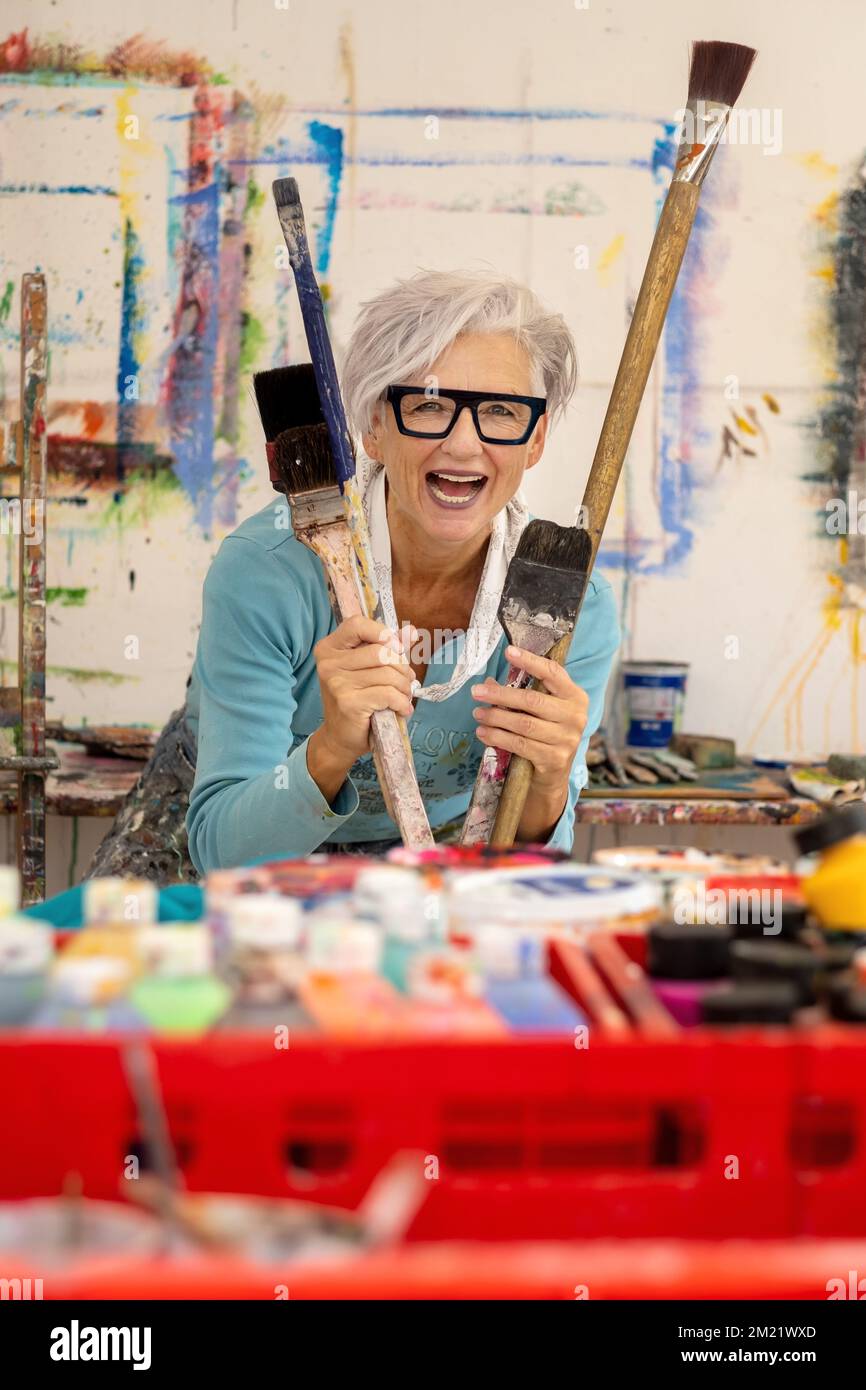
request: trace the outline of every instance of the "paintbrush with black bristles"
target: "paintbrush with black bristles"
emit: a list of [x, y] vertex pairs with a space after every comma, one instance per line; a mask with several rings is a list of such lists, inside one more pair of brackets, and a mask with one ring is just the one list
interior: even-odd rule
[[[687, 100], [673, 175], [659, 219], [583, 498], [582, 513], [590, 542], [587, 572], [594, 563], [697, 210], [703, 182], [754, 61], [756, 50], [739, 44], [703, 40], [692, 44]], [[518, 831], [533, 774], [531, 763], [519, 756], [512, 757], [491, 840], [496, 845], [511, 845]], [[564, 664], [571, 638], [565, 635], [547, 656]]]
[[[324, 420], [312, 365], [303, 364], [255, 374], [254, 390], [267, 441], [267, 454], [272, 485], [288, 497], [294, 536], [316, 554], [324, 568], [337, 621], [366, 613], [352, 539], [336, 474], [329, 432]], [[418, 784], [404, 719], [391, 710], [375, 712], [371, 720], [371, 744], [377, 775], [387, 810], [406, 845], [417, 849], [434, 844]]]
[[[524, 529], [508, 569], [498, 608], [498, 618], [511, 645], [545, 657], [559, 641], [571, 637], [587, 577], [591, 544], [585, 531], [577, 527], [563, 527], [549, 521], [533, 520]], [[484, 749], [472, 797], [459, 842], [465, 846], [489, 842], [511, 759], [510, 752], [489, 746]], [[526, 688], [531, 679], [523, 669], [511, 666], [505, 683], [512, 688]]]

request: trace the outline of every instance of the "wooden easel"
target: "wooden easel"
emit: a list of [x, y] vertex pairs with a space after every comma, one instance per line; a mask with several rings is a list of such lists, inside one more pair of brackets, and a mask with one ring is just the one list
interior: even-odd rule
[[46, 423], [47, 331], [47, 297], [45, 277], [40, 273], [27, 273], [22, 276], [21, 307], [20, 412], [12, 432], [10, 458], [1, 472], [4, 479], [17, 472], [19, 477], [18, 498], [3, 499], [3, 530], [7, 530], [10, 513], [16, 500], [19, 544], [19, 626], [17, 687], [0, 687], [0, 724], [14, 732], [15, 754], [5, 750], [0, 755], [0, 770], [18, 772], [17, 826], [18, 867], [21, 874], [23, 907], [45, 899], [45, 776], [59, 765], [56, 757], [45, 753], [45, 683], [46, 637], [45, 600], [47, 427]]

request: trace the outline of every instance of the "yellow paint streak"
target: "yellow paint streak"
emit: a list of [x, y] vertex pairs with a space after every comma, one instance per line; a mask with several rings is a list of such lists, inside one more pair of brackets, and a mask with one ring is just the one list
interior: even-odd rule
[[820, 649], [819, 653], [832, 637], [832, 632], [825, 631], [818, 636], [792, 664], [783, 676], [747, 742], [746, 751], [752, 751], [759, 735], [768, 721], [775, 708], [784, 697], [803, 666], [812, 659], [816, 649]]
[[816, 221], [825, 225], [827, 229], [833, 231], [837, 229], [838, 220], [839, 192], [835, 190], [819, 203], [813, 210], [813, 216]]
[[350, 218], [354, 218], [357, 178], [357, 164], [356, 159], [358, 134], [357, 125], [357, 80], [352, 25], [350, 21], [345, 21], [341, 26], [338, 39], [338, 49], [339, 63], [345, 91], [344, 103], [348, 112], [345, 134], [345, 148], [347, 157], [345, 165], [348, 179], [348, 198]]
[[822, 177], [835, 177], [839, 172], [839, 166], [828, 162], [818, 150], [799, 154], [794, 156], [795, 162], [809, 172]]
[[[801, 674], [785, 712], [785, 746], [801, 753], [805, 752], [803, 736], [803, 718], [802, 705], [807, 681], [817, 668], [834, 635], [833, 631], [827, 631], [819, 641], [811, 660]], [[790, 735], [790, 722], [793, 715], [795, 732], [793, 744]]]
[[734, 413], [734, 418], [739, 429], [752, 436], [758, 436], [758, 431], [747, 419]]
[[781, 409], [779, 404], [775, 397], [769, 392], [762, 393], [762, 399], [772, 413], [779, 414]]
[[621, 233], [614, 237], [601, 254], [597, 264], [597, 274], [601, 283], [608, 283], [610, 270], [622, 254], [625, 246], [625, 234]]

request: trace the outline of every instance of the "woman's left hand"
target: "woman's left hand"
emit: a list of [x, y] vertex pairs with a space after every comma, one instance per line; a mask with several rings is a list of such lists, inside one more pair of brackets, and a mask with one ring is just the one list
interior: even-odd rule
[[533, 766], [532, 790], [554, 796], [566, 792], [573, 762], [587, 723], [589, 700], [586, 692], [574, 683], [564, 667], [546, 658], [509, 646], [504, 653], [512, 665], [524, 670], [542, 684], [543, 690], [517, 689], [503, 685], [488, 676], [481, 685], [472, 686], [472, 695], [484, 703], [472, 713], [478, 724], [477, 735], [483, 743], [525, 757]]

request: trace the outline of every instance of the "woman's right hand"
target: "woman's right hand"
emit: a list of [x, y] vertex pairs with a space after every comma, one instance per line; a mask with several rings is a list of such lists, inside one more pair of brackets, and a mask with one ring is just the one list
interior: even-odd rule
[[415, 675], [404, 650], [418, 635], [407, 626], [404, 639], [367, 616], [355, 616], [344, 621], [331, 633], [316, 644], [314, 651], [324, 714], [323, 725], [309, 738], [307, 767], [328, 801], [332, 801], [352, 764], [370, 749], [370, 717], [377, 711], [389, 709], [406, 718], [415, 711], [410, 697]]

